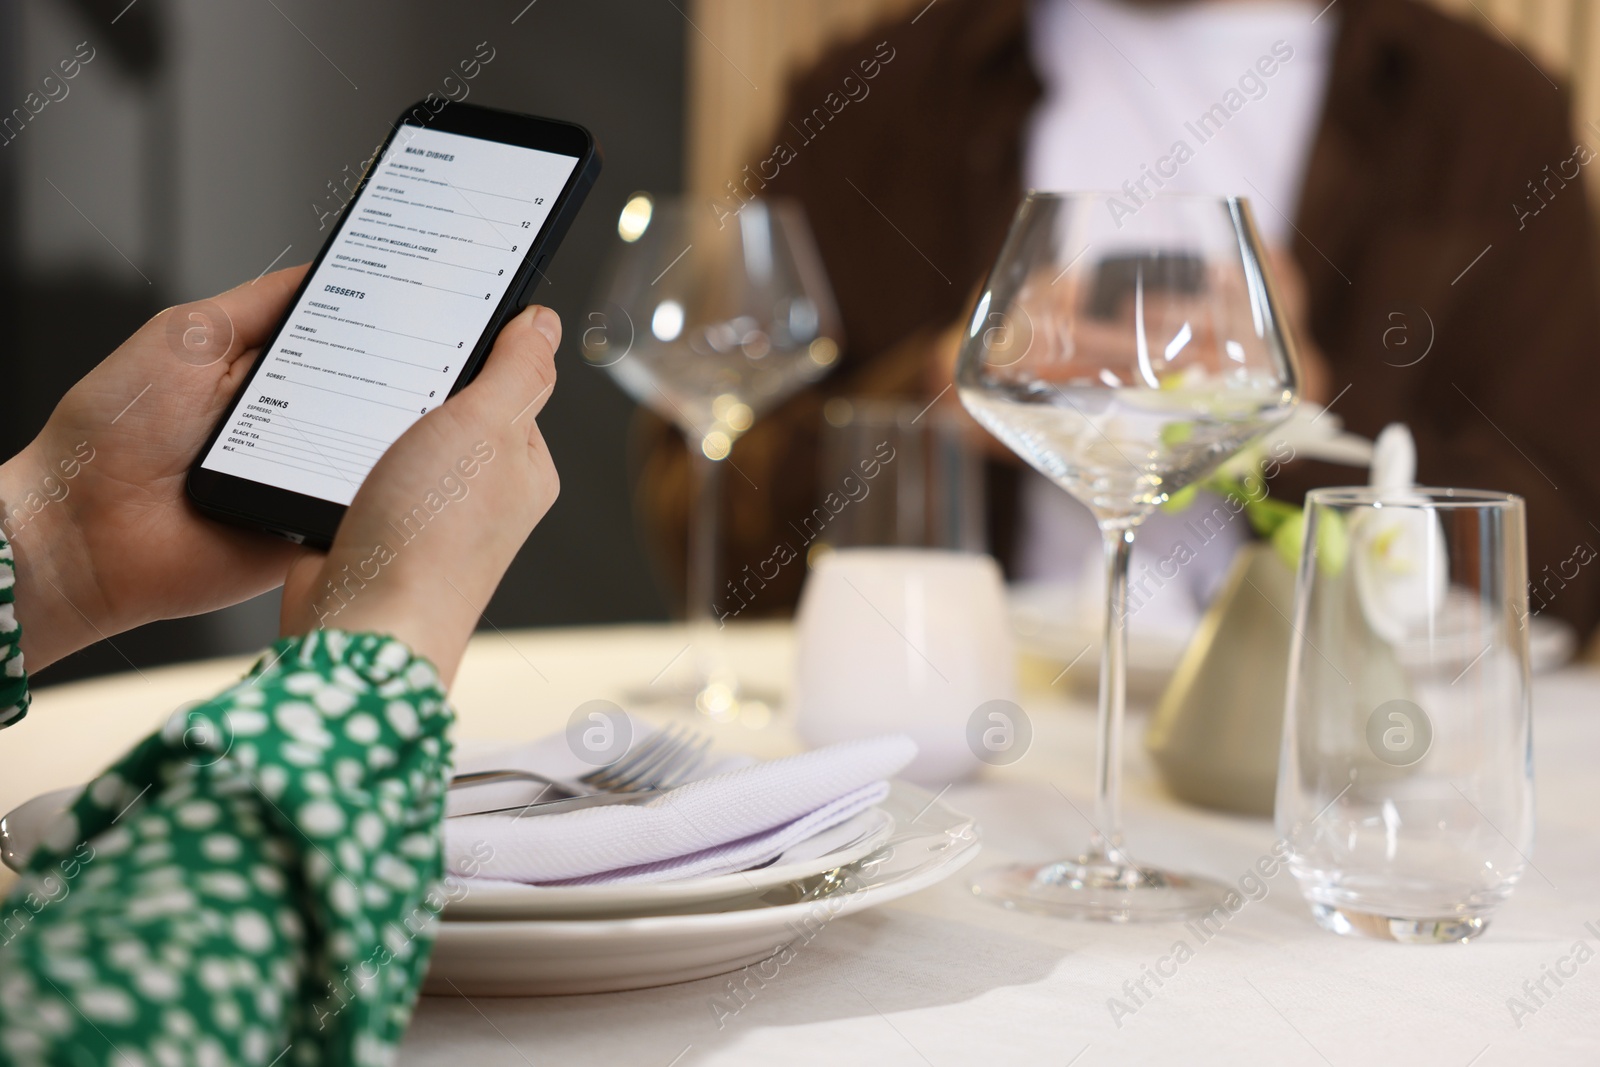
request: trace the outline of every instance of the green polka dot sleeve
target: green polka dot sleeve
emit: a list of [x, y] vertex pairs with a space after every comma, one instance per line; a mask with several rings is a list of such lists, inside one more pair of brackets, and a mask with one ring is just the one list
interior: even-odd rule
[[14, 602], [15, 592], [14, 552], [4, 538], [0, 538], [0, 730], [23, 719], [29, 705], [29, 693], [21, 649], [21, 630], [15, 616]]
[[183, 709], [94, 782], [48, 835], [0, 915], [0, 1064], [259, 1065], [388, 1064], [409, 1018], [427, 963], [442, 894], [441, 829], [451, 715], [434, 668], [392, 638], [324, 631], [279, 642], [245, 680], [208, 702]]

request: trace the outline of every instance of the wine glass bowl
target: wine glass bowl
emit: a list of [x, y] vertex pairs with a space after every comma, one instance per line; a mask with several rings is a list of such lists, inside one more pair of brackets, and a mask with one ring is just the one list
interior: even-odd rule
[[631, 347], [623, 357], [611, 359], [609, 336], [594, 348], [592, 361], [607, 366], [618, 384], [637, 401], [673, 423], [712, 460], [721, 460], [754, 420], [830, 370], [838, 356], [838, 315], [800, 206], [788, 201], [752, 201], [735, 218], [719, 217], [708, 207], [681, 200], [653, 200], [647, 224], [620, 252], [605, 296], [608, 309], [615, 308], [627, 324]]
[[1245, 201], [1184, 196], [1158, 197], [1131, 219], [1112, 219], [1105, 206], [1112, 196], [1032, 194], [1025, 200], [968, 328], [955, 383], [972, 415], [1013, 451], [1097, 514], [1140, 516], [1205, 475], [1263, 430], [1287, 418], [1297, 400], [1290, 343], [1277, 315]]
[[1101, 676], [1095, 811], [1088, 850], [1071, 859], [995, 872], [976, 883], [975, 892], [1008, 906], [1079, 918], [1121, 921], [1182, 918], [1208, 912], [1227, 892], [1220, 885], [1134, 863], [1123, 851], [1119, 807], [1120, 753], [1126, 682], [1127, 567], [1135, 529], [1153, 509], [1206, 475], [1259, 434], [1289, 417], [1298, 399], [1296, 360], [1248, 205], [1243, 199], [1160, 195], [1133, 209], [1112, 195], [1030, 193], [1020, 207], [966, 331], [954, 379], [961, 401], [974, 418], [1015, 453], [1091, 510], [1105, 540], [1108, 604]]

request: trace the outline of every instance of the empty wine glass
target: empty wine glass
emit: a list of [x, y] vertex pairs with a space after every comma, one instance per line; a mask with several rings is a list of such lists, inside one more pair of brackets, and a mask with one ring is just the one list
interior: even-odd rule
[[831, 290], [800, 205], [784, 200], [751, 200], [733, 214], [709, 202], [638, 195], [629, 200], [618, 221], [621, 244], [604, 286], [603, 328], [585, 330], [583, 348], [590, 364], [605, 367], [629, 396], [675, 424], [687, 438], [692, 474], [686, 616], [693, 629], [692, 677], [684, 685], [654, 685], [640, 698], [689, 700], [707, 715], [724, 719], [737, 713], [740, 690], [723, 657], [714, 605], [718, 589], [718, 515], [720, 488], [733, 446], [757, 418], [827, 372], [838, 360], [842, 334]]
[[956, 384], [966, 409], [1009, 448], [1092, 510], [1103, 536], [1108, 576], [1106, 620], [1100, 679], [1095, 808], [1088, 849], [1076, 858], [991, 872], [974, 885], [977, 894], [1005, 905], [1069, 917], [1116, 921], [1178, 919], [1208, 912], [1226, 896], [1226, 886], [1134, 862], [1123, 848], [1119, 804], [1121, 745], [1125, 702], [1128, 561], [1136, 528], [1153, 509], [1215, 468], [1254, 437], [1288, 417], [1297, 401], [1297, 365], [1249, 208], [1243, 199], [1164, 194], [1136, 205], [1113, 195], [1030, 193], [1021, 205], [971, 319], [956, 373]]

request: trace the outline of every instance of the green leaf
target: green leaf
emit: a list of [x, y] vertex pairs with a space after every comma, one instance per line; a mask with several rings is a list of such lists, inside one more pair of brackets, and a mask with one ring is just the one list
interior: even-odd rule
[[[1342, 571], [1348, 560], [1349, 540], [1345, 521], [1336, 511], [1324, 510], [1321, 514], [1317, 535], [1317, 559], [1319, 568], [1326, 575], [1336, 575]], [[1303, 511], [1294, 508], [1295, 514], [1278, 526], [1271, 538], [1272, 546], [1291, 568], [1297, 568], [1304, 546], [1306, 519]]]
[[1246, 497], [1245, 511], [1253, 527], [1259, 535], [1269, 538], [1275, 537], [1280, 529], [1286, 524], [1301, 517], [1301, 509], [1291, 504], [1267, 498], [1253, 501]]
[[1317, 544], [1319, 565], [1324, 574], [1338, 575], [1346, 565], [1350, 550], [1350, 541], [1347, 525], [1342, 515], [1330, 508], [1322, 511], [1318, 529]]
[[1186, 509], [1193, 503], [1199, 492], [1199, 486], [1191, 485], [1175, 492], [1169, 496], [1168, 500], [1161, 505], [1163, 510], [1170, 513], [1176, 513]]
[[1272, 546], [1282, 560], [1292, 569], [1297, 569], [1303, 546], [1305, 527], [1305, 517], [1303, 512], [1298, 512], [1294, 516], [1281, 523], [1271, 536]]

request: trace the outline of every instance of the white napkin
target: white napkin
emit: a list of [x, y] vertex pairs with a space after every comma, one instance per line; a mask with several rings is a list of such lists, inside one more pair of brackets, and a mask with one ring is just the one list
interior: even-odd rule
[[[637, 884], [729, 873], [770, 861], [801, 840], [836, 825], [881, 802], [888, 795], [888, 780], [914, 758], [916, 745], [902, 734], [843, 743], [783, 759], [734, 767], [723, 764], [712, 773], [645, 804], [608, 806], [550, 815], [520, 818], [516, 812], [455, 817], [446, 822], [446, 857], [449, 870], [491, 880], [541, 884]], [[520, 767], [563, 779], [577, 776], [562, 758], [566, 743], [559, 737], [492, 755], [479, 750], [458, 756], [457, 769]]]

